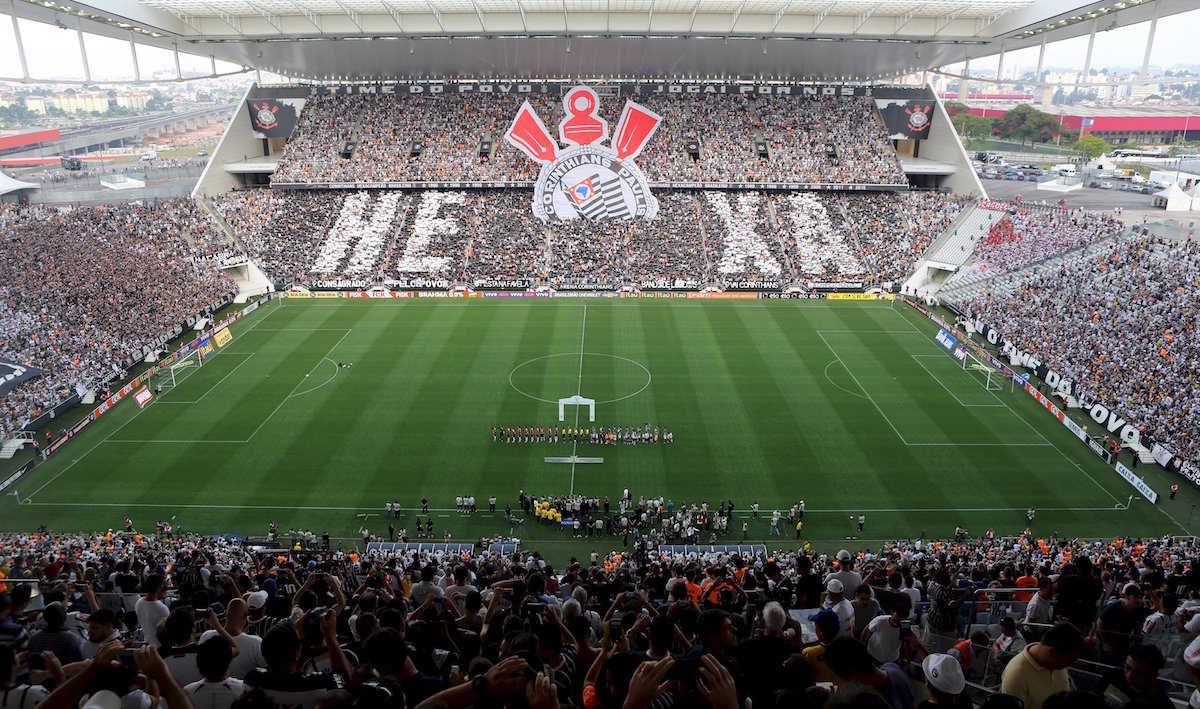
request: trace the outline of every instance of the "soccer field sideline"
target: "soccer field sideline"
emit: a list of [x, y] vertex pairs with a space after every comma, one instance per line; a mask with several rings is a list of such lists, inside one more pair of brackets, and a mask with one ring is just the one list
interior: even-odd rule
[[[112, 443], [112, 447], [127, 448], [132, 445], [142, 445], [141, 449], [131, 455], [144, 456], [146, 450], [183, 448], [185, 449], [199, 445], [220, 448], [245, 448], [257, 449], [263, 447], [257, 444], [252, 446], [245, 446], [263, 431], [281, 410], [286, 410], [285, 405], [292, 400], [307, 378], [300, 376], [281, 399], [277, 400], [272, 411], [257, 423], [252, 430], [248, 425], [242, 430], [251, 430], [250, 434], [242, 439], [233, 438], [204, 440], [200, 439], [181, 439], [150, 437], [144, 438], [118, 438], [117, 434], [138, 419], [142, 413], [156, 407], [158, 403], [169, 404], [175, 403], [177, 406], [168, 406], [164, 411], [171, 409], [191, 409], [192, 406], [179, 406], [189, 400], [171, 401], [164, 393], [164, 398], [153, 403], [144, 410], [138, 411], [124, 421], [115, 429], [108, 430], [106, 436], [86, 450], [81, 457], [72, 458], [70, 448], [61, 457], [67, 463], [56, 471], [48, 471], [52, 476], [40, 482], [38, 487], [26, 497], [32, 504], [22, 505], [23, 510], [28, 512], [29, 518], [43, 518], [55, 509], [63, 511], [56, 515], [50, 515], [52, 519], [57, 516], [65, 522], [73, 519], [81, 521], [92, 518], [109, 516], [101, 510], [125, 508], [133, 510], [161, 510], [165, 512], [171, 509], [209, 512], [202, 518], [216, 520], [224, 519], [234, 523], [237, 528], [220, 530], [214, 529], [207, 531], [246, 531], [258, 525], [245, 526], [246, 520], [256, 518], [255, 512], [286, 511], [290, 510], [299, 515], [310, 512], [324, 512], [333, 515], [349, 513], [370, 513], [374, 510], [382, 510], [382, 498], [379, 504], [335, 504], [333, 500], [329, 500], [330, 504], [305, 504], [303, 488], [297, 490], [300, 494], [298, 499], [286, 504], [261, 504], [259, 500], [250, 499], [242, 500], [229, 500], [227, 494], [224, 501], [220, 496], [210, 496], [205, 499], [215, 499], [215, 503], [199, 502], [194, 499], [185, 501], [182, 497], [170, 497], [159, 494], [151, 495], [151, 499], [146, 499], [148, 491], [144, 491], [140, 495], [136, 492], [130, 498], [119, 498], [115, 500], [106, 493], [87, 500], [70, 499], [71, 495], [63, 496], [61, 484], [50, 488], [50, 486], [79, 465], [83, 465], [91, 454], [106, 443]], [[905, 314], [898, 315], [907, 324], [908, 330], [900, 330], [892, 328], [846, 327], [839, 328], [825, 327], [813, 327], [814, 334], [818, 335], [817, 342], [824, 345], [842, 365], [856, 386], [865, 394], [871, 405], [870, 411], [875, 412], [874, 416], [885, 419], [880, 424], [886, 424], [894, 439], [908, 447], [915, 446], [917, 450], [928, 447], [932, 449], [949, 448], [955, 449], [972, 447], [968, 443], [982, 443], [981, 448], [1022, 448], [1037, 449], [1051, 447], [1060, 456], [1071, 462], [1077, 473], [1081, 472], [1102, 491], [1104, 496], [1112, 501], [1112, 505], [1087, 504], [1086, 499], [1095, 495], [1078, 496], [1079, 489], [1070, 490], [1067, 496], [1079, 500], [1082, 504], [1071, 504], [1067, 498], [1047, 499], [1042, 500], [1045, 504], [1039, 506], [1039, 513], [1046, 513], [1047, 518], [1052, 518], [1058, 515], [1068, 521], [1066, 526], [1072, 527], [1083, 522], [1082, 517], [1091, 517], [1099, 528], [1122, 527], [1126, 525], [1107, 523], [1102, 523], [1095, 519], [1099, 513], [1106, 518], [1113, 513], [1128, 515], [1132, 514], [1141, 520], [1135, 527], [1155, 526], [1152, 522], [1148, 522], [1145, 518], [1146, 511], [1140, 501], [1133, 506], [1130, 511], [1116, 510], [1115, 506], [1124, 504], [1123, 500], [1107, 486], [1102, 484], [1082, 465], [1069, 454], [1047, 438], [1038, 427], [1028, 420], [1028, 407], [1023, 407], [1024, 413], [1019, 413], [1000, 397], [993, 392], [988, 392], [989, 395], [995, 397], [1003, 407], [1009, 410], [1003, 413], [1020, 419], [1022, 426], [1030, 428], [1040, 441], [1030, 443], [1009, 441], [990, 442], [982, 441], [970, 441], [961, 443], [930, 441], [909, 441], [885, 411], [885, 407], [891, 408], [890, 404], [876, 401], [871, 391], [880, 396], [887, 394], [877, 389], [870, 389], [861, 381], [855, 371], [865, 372], [857, 361], [852, 365], [845, 362], [840, 347], [836, 348], [826, 339], [827, 334], [851, 336], [864, 335], [883, 335], [890, 339], [894, 336], [906, 336], [914, 335], [927, 336]], [[227, 371], [221, 371], [211, 376], [219, 377], [218, 381], [212, 383], [198, 396], [194, 395], [190, 400], [199, 403], [207, 403], [204, 398], [221, 386], [229, 387], [247, 376], [245, 372], [262, 364], [247, 364], [262, 358], [261, 345], [258, 349], [238, 345], [236, 341], [247, 342], [247, 336], [262, 326], [261, 333], [290, 331], [297, 334], [310, 334], [322, 331], [341, 332], [341, 337], [331, 345], [322, 348], [311, 367], [306, 367], [306, 373], [313, 373], [334, 354], [338, 347], [344, 343], [348, 357], [351, 351], [357, 353], [356, 342], [359, 338], [350, 336], [356, 329], [352, 327], [291, 327], [300, 324], [297, 321], [305, 318], [304, 312], [310, 312], [314, 315], [327, 312], [332, 317], [337, 309], [349, 306], [349, 312], [360, 311], [364, 313], [372, 313], [378, 310], [397, 311], [404, 311], [406, 307], [415, 310], [428, 310], [445, 308], [447, 304], [455, 301], [435, 301], [434, 305], [423, 308], [416, 303], [378, 309], [374, 303], [368, 305], [340, 303], [335, 307], [327, 303], [295, 306], [292, 302], [285, 305], [272, 305], [269, 310], [235, 336], [235, 342], [230, 345], [233, 349], [221, 352], [235, 355], [232, 359], [232, 367]], [[846, 515], [862, 513], [876, 515], [868, 523], [870, 527], [895, 528], [894, 520], [889, 519], [883, 526], [874, 524], [875, 520], [884, 517], [902, 519], [907, 518], [924, 520], [945, 517], [966, 515], [987, 517], [989, 519], [1002, 519], [1015, 513], [1023, 512], [1025, 508], [1024, 502], [1016, 503], [1001, 499], [996, 500], [1000, 504], [988, 504], [989, 500], [976, 496], [977, 500], [985, 504], [944, 505], [896, 504], [887, 504], [890, 500], [877, 497], [865, 499], [862, 508], [822, 504], [817, 501], [824, 502], [824, 496], [817, 492], [809, 497], [808, 513], [817, 521], [827, 517], [831, 523], [833, 515]], [[698, 311], [705, 312], [721, 312], [721, 316], [746, 317], [739, 309], [773, 312], [774, 308], [787, 309], [789, 305], [804, 312], [859, 313], [866, 314], [868, 320], [874, 320], [879, 312], [892, 311], [893, 318], [896, 312], [903, 313], [903, 309], [894, 312], [892, 307], [876, 304], [853, 303], [853, 308], [831, 306], [827, 304], [821, 304], [825, 307], [816, 307], [807, 303], [798, 305], [794, 303], [774, 304], [757, 303], [745, 304], [724, 304], [697, 309], [691, 306], [684, 303], [659, 304], [660, 309], [668, 311], [666, 317], [673, 317], [676, 312]], [[629, 303], [624, 301], [578, 302], [568, 302], [560, 301], [547, 307], [547, 303], [543, 302], [528, 305], [522, 309], [531, 312], [555, 312], [564, 308], [577, 310], [580, 314], [576, 319], [575, 331], [580, 350], [573, 367], [574, 391], [577, 393], [584, 390], [584, 354], [593, 354], [588, 351], [588, 344], [591, 340], [592, 324], [582, 320], [585, 309], [594, 306], [599, 306], [603, 312], [610, 312], [608, 308], [630, 308]], [[913, 357], [906, 358], [927, 382], [931, 379], [943, 385], [936, 390], [948, 401], [959, 397], [951, 390], [920, 361], [915, 353]], [[333, 376], [327, 381], [310, 390], [302, 391], [301, 395], [312, 393], [321, 399], [314, 404], [319, 405], [328, 398], [331, 392], [337, 392], [342, 385], [331, 387], [325, 386], [335, 380]], [[537, 525], [531, 526], [527, 524], [522, 533], [533, 534], [534, 539], [544, 535], [548, 541], [559, 535], [558, 530], [546, 530]], [[1156, 518], [1171, 522], [1171, 526], [1186, 531], [1185, 527], [1166, 509], [1160, 507], [1161, 515], [1154, 515]], [[485, 517], [476, 517], [478, 519], [455, 523], [473, 531], [471, 536], [475, 536], [474, 530], [485, 527]], [[294, 313], [282, 322], [274, 322], [279, 327], [267, 327], [262, 325], [270, 319], [278, 320], [276, 313], [281, 311]], [[822, 372], [832, 387], [840, 389], [836, 382], [828, 376], [828, 365], [822, 370], [823, 361], [816, 364], [816, 371]], [[1034, 469], [1030, 468], [1022, 472], [1043, 476], [1060, 475], [1057, 471], [1048, 470], [1038, 474]], [[614, 453], [619, 457], [632, 458], [637, 452], [620, 450], [624, 447], [618, 447]], [[576, 486], [574, 471], [571, 471], [570, 479], [566, 480], [565, 490], [574, 490]], [[686, 490], [681, 490], [678, 496], [680, 499], [696, 499], [706, 493], [698, 493], [696, 498]], [[590, 484], [585, 481], [583, 491], [590, 495], [594, 494], [594, 481]], [[753, 490], [747, 489], [741, 495], [741, 499], [749, 499], [755, 496]], [[759, 500], [768, 501], [777, 500], [781, 503], [790, 498], [774, 498], [764, 495]], [[542, 449], [532, 446], [527, 449], [519, 447], [519, 451], [529, 450], [540, 454]], [[95, 508], [97, 514], [93, 515], [89, 514], [79, 515], [87, 508]], [[966, 409], [970, 406], [957, 399], [954, 403]], [[842, 534], [827, 535], [832, 539], [845, 539]], [[351, 529], [355, 525], [342, 523], [342, 530]], [[659, 376], [654, 376], [655, 388], [660, 387]], [[898, 534], [895, 536], [912, 536], [918, 530], [914, 530], [908, 534]], [[276, 435], [273, 433], [262, 440], [269, 441]], [[572, 444], [571, 452], [578, 450], [578, 444]], [[221, 400], [221, 396], [215, 396], [208, 401]], [[151, 440], [160, 445], [145, 445]], [[661, 494], [656, 490], [647, 490], [648, 493]], [[928, 333], [929, 343], [932, 344], [932, 333]], [[646, 313], [645, 308], [632, 312]], [[188, 374], [188, 380], [197, 373], [193, 372]], [[1019, 405], [1022, 400], [1018, 398], [1013, 402]], [[525, 485], [526, 489], [533, 490], [532, 485]], [[213, 366], [214, 362], [208, 362], [205, 367]], [[814, 534], [820, 534], [819, 529], [813, 529]], [[293, 419], [295, 415], [289, 414], [288, 421]], [[659, 369], [651, 362], [651, 369]], [[814, 523], [819, 528], [827, 525]], [[501, 496], [501, 506], [506, 499]], [[456, 309], [462, 309], [461, 305], [456, 304]], [[242, 376], [237, 375], [238, 370], [243, 372]], [[603, 448], [606, 454], [611, 448]], [[1110, 482], [1116, 489], [1116, 481]], [[605, 468], [607, 463], [596, 467]], [[27, 516], [19, 512], [18, 517]], [[271, 431], [275, 430], [278, 426], [272, 426]], [[186, 386], [186, 380], [179, 385]], [[323, 387], [324, 393], [317, 393]], [[999, 406], [992, 408], [999, 412]], [[935, 357], [934, 354], [921, 356]], [[480, 305], [477, 303], [470, 303], [467, 305]], [[432, 511], [442, 510], [446, 508], [438, 508]], [[631, 312], [622, 309], [618, 312]], [[1015, 443], [1022, 443], [1023, 445], [1011, 445]], [[470, 313], [470, 307], [464, 310]], [[325, 322], [313, 324], [325, 325]], [[589, 371], [589, 377], [595, 375]], [[983, 384], [978, 384], [981, 391]], [[870, 424], [864, 420], [863, 425]], [[504, 314], [508, 311], [498, 311]], [[907, 425], [901, 420], [901, 425]], [[908, 500], [898, 500], [903, 503]], [[1080, 534], [1085, 530], [1079, 529]], [[335, 378], [337, 372], [335, 364]], [[598, 421], [602, 418], [598, 414]], [[682, 441], [676, 445], [683, 445]], [[236, 489], [229, 492], [236, 493]], [[1164, 525], [1159, 523], [1160, 529]], [[834, 532], [833, 528], [827, 531]], [[369, 318], [375, 316], [363, 316]], [[786, 506], [782, 507], [786, 512]], [[436, 493], [429, 496], [434, 497]], [[857, 317], [852, 315], [847, 317]], [[599, 326], [603, 330], [603, 325]], [[35, 479], [35, 483], [40, 481]]]

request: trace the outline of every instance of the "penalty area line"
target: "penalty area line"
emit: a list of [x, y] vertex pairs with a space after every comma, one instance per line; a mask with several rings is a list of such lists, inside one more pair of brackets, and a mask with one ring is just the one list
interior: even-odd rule
[[[157, 399], [153, 399], [150, 403], [135, 413], [125, 423], [121, 425], [86, 451], [79, 458], [75, 458], [72, 462], [36, 489], [26, 498], [30, 500], [48, 486], [84, 459], [100, 446], [108, 442], [118, 433], [157, 403]], [[279, 309], [276, 307], [244, 331], [240, 333], [239, 338], [244, 337], [263, 323]], [[215, 356], [228, 352], [225, 350], [219, 350]]]

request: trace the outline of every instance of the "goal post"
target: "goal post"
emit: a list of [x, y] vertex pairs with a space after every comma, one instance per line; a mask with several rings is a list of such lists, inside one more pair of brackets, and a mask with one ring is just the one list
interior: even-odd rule
[[986, 390], [993, 391], [1002, 391], [1005, 379], [1009, 380], [1011, 391], [1015, 391], [1015, 382], [991, 365], [983, 361], [967, 348], [959, 346], [954, 353], [955, 357], [960, 360], [963, 369], [982, 379]]
[[155, 388], [160, 386], [164, 389], [175, 387], [182, 378], [185, 371], [194, 368], [199, 368], [203, 366], [203, 360], [199, 349], [194, 349], [167, 367], [158, 370], [151, 382]]

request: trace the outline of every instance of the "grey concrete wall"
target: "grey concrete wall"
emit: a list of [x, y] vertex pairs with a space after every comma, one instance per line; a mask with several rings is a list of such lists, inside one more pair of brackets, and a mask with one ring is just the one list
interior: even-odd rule
[[944, 179], [942, 184], [956, 193], [986, 197], [986, 191], [971, 167], [969, 158], [953, 126], [942, 102], [927, 84], [930, 95], [936, 99], [936, 106], [930, 127], [929, 138], [922, 142], [918, 157], [955, 165], [956, 173]]
[[193, 196], [206, 195], [214, 195], [231, 190], [238, 184], [237, 177], [225, 171], [224, 165], [252, 158], [262, 158], [262, 140], [254, 136], [249, 115], [244, 106], [246, 98], [256, 89], [257, 85], [252, 83], [240, 101], [222, 137], [192, 192]]

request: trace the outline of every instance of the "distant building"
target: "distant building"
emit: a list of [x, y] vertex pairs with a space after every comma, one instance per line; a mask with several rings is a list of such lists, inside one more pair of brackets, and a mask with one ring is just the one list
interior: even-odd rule
[[105, 113], [109, 110], [110, 98], [106, 93], [96, 92], [79, 92], [70, 91], [56, 94], [50, 97], [50, 104], [67, 114], [84, 112], [89, 113]]
[[149, 92], [132, 92], [120, 93], [112, 98], [118, 107], [136, 110], [145, 110], [152, 96]]
[[[1084, 135], [1096, 135], [1115, 145], [1138, 144], [1172, 143], [1179, 135], [1190, 141], [1200, 140], [1200, 107], [1189, 112], [1186, 108], [1169, 107], [1155, 108], [1137, 107], [1089, 107], [1071, 106], [1048, 112], [1059, 119], [1064, 139]], [[1001, 118], [1014, 105], [996, 106], [992, 102], [968, 100], [970, 114], [992, 118]]]

